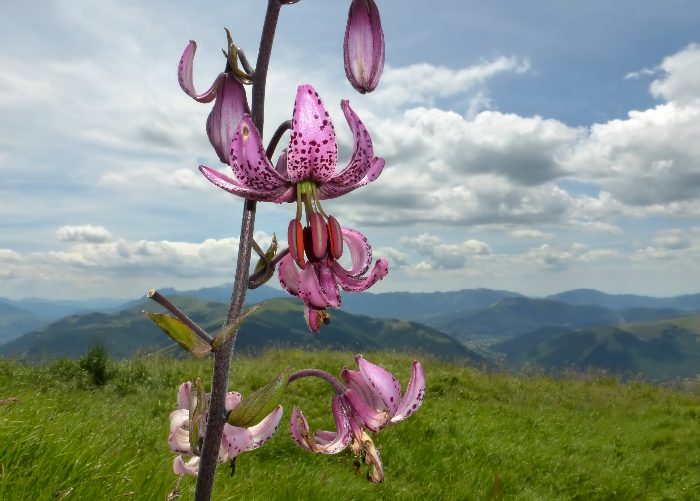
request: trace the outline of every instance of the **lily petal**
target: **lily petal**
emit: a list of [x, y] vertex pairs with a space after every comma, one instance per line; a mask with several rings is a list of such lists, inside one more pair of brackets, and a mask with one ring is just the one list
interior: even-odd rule
[[175, 474], [180, 475], [186, 475], [197, 476], [200, 459], [201, 458], [197, 456], [193, 457], [185, 463], [182, 456], [177, 456], [173, 462], [173, 469]]
[[241, 185], [241, 183], [221, 173], [215, 169], [200, 164], [199, 169], [206, 178], [215, 185], [235, 195], [252, 200], [280, 203], [293, 201], [295, 193], [293, 187], [288, 188], [284, 186], [272, 191], [260, 190], [254, 190]]
[[327, 322], [328, 315], [325, 309], [318, 309], [314, 308], [307, 303], [304, 303], [304, 317], [308, 326], [312, 332], [318, 332], [323, 324]]
[[335, 134], [329, 115], [318, 94], [312, 86], [307, 84], [298, 87], [294, 109], [290, 141], [287, 156], [289, 179], [294, 183], [306, 179], [310, 179], [323, 182], [329, 181], [334, 175], [337, 162], [337, 146]]
[[331, 269], [322, 262], [318, 267], [319, 282], [322, 291], [330, 306], [336, 308], [340, 308], [341, 300], [336, 279]]
[[378, 432], [389, 422], [390, 416], [388, 412], [372, 408], [361, 394], [350, 388], [343, 393], [352, 408], [356, 417], [361, 420], [366, 428], [374, 432]]
[[331, 266], [336, 277], [338, 283], [343, 290], [356, 292], [361, 291], [365, 291], [388, 274], [388, 262], [384, 259], [380, 258], [376, 262], [372, 270], [368, 276], [364, 278], [354, 278], [347, 275], [347, 273], [337, 261], [331, 261]]
[[226, 411], [230, 411], [238, 405], [242, 399], [241, 393], [237, 392], [227, 392], [225, 400], [225, 407]]
[[285, 255], [279, 263], [278, 272], [278, 276], [281, 287], [294, 296], [299, 296], [299, 272], [294, 260], [290, 254]]
[[354, 371], [344, 368], [341, 374], [341, 378], [345, 381], [349, 388], [358, 393], [365, 401], [369, 406], [377, 411], [388, 411], [388, 408], [380, 397], [372, 389], [365, 380], [360, 371]]
[[349, 410], [343, 396], [335, 396], [332, 402], [332, 410], [337, 429], [336, 432], [318, 430], [311, 438], [307, 421], [299, 407], [295, 407], [290, 420], [290, 430], [293, 438], [298, 445], [303, 448], [310, 451], [326, 454], [335, 454], [340, 452], [346, 448], [352, 439], [348, 414]]
[[353, 87], [360, 93], [370, 92], [375, 89], [383, 70], [385, 55], [384, 37], [379, 12], [374, 0], [353, 0], [350, 7], [344, 41], [344, 61], [346, 76]]
[[372, 166], [372, 162], [374, 158], [372, 143], [371, 139], [367, 130], [359, 118], [351, 108], [347, 100], [341, 100], [341, 107], [352, 132], [354, 142], [352, 155], [347, 165], [336, 175], [331, 180], [333, 186], [337, 188], [341, 188], [354, 185], [365, 176]]
[[244, 88], [238, 79], [231, 73], [224, 73], [214, 106], [208, 117], [206, 129], [210, 141], [221, 161], [228, 166], [230, 157], [230, 147], [233, 136], [243, 115], [250, 113]]
[[275, 170], [266, 155], [259, 132], [251, 120], [250, 116], [246, 114], [241, 119], [230, 143], [230, 164], [235, 175], [241, 185], [253, 190], [270, 193], [274, 192], [281, 187], [289, 187], [290, 183]]
[[253, 443], [253, 437], [248, 428], [233, 426], [225, 422], [221, 440], [221, 445], [225, 452], [224, 456], [229, 459], [237, 456], [241, 453], [250, 449]]
[[351, 268], [347, 271], [338, 264], [338, 269], [343, 269], [343, 274], [349, 277], [358, 277], [367, 271], [372, 261], [372, 249], [366, 237], [360, 232], [351, 228], [341, 228], [342, 237], [346, 244], [350, 252], [351, 260]]
[[379, 396], [383, 401], [392, 416], [396, 414], [401, 398], [401, 385], [394, 375], [380, 366], [369, 362], [359, 354], [356, 358], [359, 370], [365, 381]]
[[187, 427], [189, 424], [189, 411], [186, 409], [179, 409], [174, 411], [170, 415], [170, 432], [168, 438], [168, 444], [170, 449], [176, 452], [191, 454], [192, 452], [189, 440], [189, 431]]
[[253, 438], [253, 444], [246, 450], [253, 450], [263, 445], [273, 436], [276, 431], [283, 413], [283, 409], [281, 405], [277, 405], [271, 413], [269, 414], [258, 424], [248, 428]]
[[332, 305], [321, 288], [315, 268], [316, 265], [307, 265], [305, 269], [301, 271], [299, 281], [299, 296], [304, 302], [317, 309], [324, 309]]
[[190, 395], [194, 390], [194, 384], [190, 381], [183, 383], [179, 386], [178, 393], [177, 397], [178, 409], [189, 409], [189, 401]]
[[345, 186], [338, 186], [333, 180], [320, 186], [318, 190], [320, 199], [332, 199], [346, 194], [358, 188], [371, 183], [380, 175], [384, 167], [385, 163], [384, 159], [376, 157], [372, 161], [370, 167], [365, 176], [354, 184], [352, 184]]
[[198, 94], [194, 88], [193, 81], [193, 59], [197, 47], [196, 42], [191, 40], [185, 49], [181, 57], [178, 68], [178, 81], [183, 91], [188, 95], [199, 102], [204, 103], [210, 102], [216, 97], [219, 86], [223, 77], [223, 73], [219, 75], [210, 88], [203, 93]]
[[422, 405], [425, 393], [425, 380], [422, 367], [418, 361], [414, 361], [411, 375], [406, 392], [394, 415], [391, 419], [391, 423], [395, 423], [404, 420], [419, 409]]

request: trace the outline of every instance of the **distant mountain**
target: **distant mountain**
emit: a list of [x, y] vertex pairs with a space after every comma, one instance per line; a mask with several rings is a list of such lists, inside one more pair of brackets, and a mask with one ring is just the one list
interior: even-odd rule
[[[238, 334], [237, 349], [246, 352], [254, 352], [274, 346], [285, 346], [362, 351], [385, 350], [431, 355], [448, 360], [465, 360], [475, 364], [485, 363], [482, 358], [445, 334], [415, 322], [382, 320], [352, 315], [342, 311], [331, 311], [331, 325], [324, 326], [320, 334], [311, 334], [304, 322], [302, 304], [294, 299], [271, 299], [264, 307], [262, 311], [246, 321]], [[31, 359], [74, 357], [84, 354], [91, 345], [97, 342], [103, 344], [111, 356], [125, 358], [139, 352], [170, 351], [173, 344], [163, 333], [142, 314], [140, 310], [159, 311], [159, 306], [151, 302], [144, 302], [124, 311], [110, 314], [96, 312], [68, 317], [0, 346], [0, 355], [8, 357], [24, 357]], [[217, 302], [174, 296], [170, 299], [209, 332], [215, 332], [222, 323], [227, 305]]]
[[547, 299], [560, 301], [574, 305], [595, 305], [613, 309], [638, 308], [671, 308], [683, 311], [692, 312], [700, 312], [700, 294], [693, 294], [662, 298], [653, 297], [628, 294], [609, 294], [593, 289], [576, 289], [548, 296]]
[[0, 300], [0, 344], [7, 342], [23, 334], [36, 329], [44, 323], [39, 317], [28, 311], [17, 307], [13, 305]]
[[[7, 304], [31, 313], [36, 317], [45, 323], [51, 321], [73, 314], [113, 307], [122, 304], [125, 300], [117, 299], [73, 300], [56, 300], [36, 298], [27, 298], [15, 300], [4, 298], [0, 298], [0, 303]], [[2, 314], [0, 311], [0, 318]]]
[[363, 293], [347, 294], [343, 296], [343, 310], [353, 313], [363, 314], [378, 318], [395, 318], [419, 321], [434, 326], [433, 320], [443, 315], [455, 312], [465, 312], [478, 310], [507, 297], [525, 297], [520, 294], [508, 291], [485, 289], [467, 289], [458, 291], [423, 293], [400, 292], [380, 293]]
[[615, 373], [632, 375], [639, 374], [650, 379], [660, 379], [692, 377], [700, 373], [700, 314], [653, 322], [589, 328], [575, 330], [562, 327], [547, 327], [507, 340], [493, 346], [492, 350], [506, 354], [508, 365], [516, 367], [537, 367], [547, 370], [560, 370], [568, 368], [583, 370], [590, 368], [602, 369]]
[[573, 305], [562, 302], [545, 299], [534, 299], [522, 297], [506, 297], [489, 306], [477, 311], [459, 311], [444, 315], [431, 322], [432, 326], [458, 339], [464, 340], [474, 336], [499, 337], [510, 337], [526, 333], [544, 327], [552, 326], [576, 328], [606, 325], [615, 325], [623, 323], [654, 320], [678, 317], [683, 313], [672, 309], [657, 310], [645, 308], [632, 308], [621, 310], [616, 310], [594, 305]]

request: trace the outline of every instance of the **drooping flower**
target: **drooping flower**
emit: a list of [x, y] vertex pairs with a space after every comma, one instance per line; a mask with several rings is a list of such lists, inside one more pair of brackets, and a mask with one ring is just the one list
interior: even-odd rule
[[290, 420], [290, 428], [291, 436], [299, 446], [309, 451], [326, 454], [334, 454], [344, 450], [349, 444], [353, 451], [363, 462], [369, 466], [368, 479], [375, 483], [380, 483], [385, 479], [380, 454], [367, 430], [376, 433], [386, 426], [402, 421], [417, 411], [422, 404], [425, 392], [425, 380], [421, 364], [417, 361], [413, 362], [412, 372], [405, 395], [401, 398], [401, 385], [391, 373], [358, 355], [356, 358], [360, 371], [343, 370], [342, 376], [348, 387], [333, 398], [332, 409], [336, 427], [336, 432], [320, 430], [311, 435], [307, 421], [299, 407], [295, 407]]
[[266, 155], [260, 134], [249, 115], [245, 114], [239, 123], [230, 145], [230, 164], [234, 177], [229, 177], [207, 166], [199, 166], [200, 170], [212, 183], [233, 194], [253, 200], [281, 203], [317, 199], [331, 199], [345, 194], [376, 179], [383, 169], [384, 160], [374, 156], [371, 139], [366, 129], [346, 100], [341, 101], [341, 106], [353, 134], [354, 144], [352, 155], [346, 166], [337, 173], [337, 145], [334, 129], [326, 109], [314, 88], [309, 84], [298, 86], [293, 115], [290, 143], [278, 160], [275, 168]]
[[[339, 287], [346, 291], [365, 291], [388, 274], [388, 262], [381, 258], [376, 261], [370, 273], [364, 277], [372, 262], [372, 251], [368, 241], [360, 231], [343, 227], [340, 231], [340, 244], [323, 245], [319, 258], [316, 252], [314, 242], [308, 242], [305, 253], [308, 260], [304, 262], [304, 268], [300, 271], [294, 249], [294, 244], [290, 242], [290, 253], [281, 260], [278, 271], [280, 283], [285, 290], [304, 301], [306, 321], [312, 331], [317, 332], [323, 324], [328, 322], [328, 313], [324, 310], [329, 307], [339, 308], [341, 303]], [[335, 249], [344, 242], [350, 252], [351, 262], [350, 269], [346, 269], [337, 261]], [[306, 227], [305, 232], [306, 240], [313, 240], [312, 234], [313, 227]], [[335, 238], [328, 238], [332, 243]], [[305, 260], [303, 254], [300, 259]]]
[[[205, 430], [207, 413], [203, 412], [198, 417], [193, 415], [198, 404], [193, 382], [186, 382], [179, 387], [178, 396], [178, 408], [170, 414], [170, 431], [168, 439], [169, 446], [172, 450], [181, 454], [174, 459], [173, 466], [175, 474], [197, 475], [200, 461], [199, 452], [200, 444], [190, 444], [191, 426], [197, 425], [199, 430]], [[238, 427], [225, 423], [218, 455], [218, 462], [223, 463], [229, 461], [243, 452], [252, 450], [261, 446], [270, 439], [276, 430], [282, 415], [282, 408], [279, 404], [264, 418], [256, 425], [248, 427]], [[225, 401], [225, 407], [227, 411], [233, 410], [241, 401], [241, 395], [237, 392], [228, 392]], [[185, 461], [182, 454], [191, 456], [189, 460]]]
[[190, 41], [182, 54], [178, 68], [178, 81], [184, 92], [198, 102], [205, 103], [215, 100], [215, 104], [207, 119], [207, 135], [221, 162], [228, 164], [230, 159], [230, 148], [231, 140], [238, 124], [243, 115], [250, 113], [245, 91], [241, 82], [235, 75], [228, 61], [225, 71], [218, 75], [216, 79], [209, 89], [202, 93], [196, 93], [193, 82], [193, 61], [197, 46], [195, 41]]
[[379, 12], [374, 0], [353, 0], [349, 10], [344, 42], [344, 58], [345, 70], [348, 80], [355, 89], [362, 94], [373, 91], [377, 86], [383, 70], [385, 55], [384, 37]]

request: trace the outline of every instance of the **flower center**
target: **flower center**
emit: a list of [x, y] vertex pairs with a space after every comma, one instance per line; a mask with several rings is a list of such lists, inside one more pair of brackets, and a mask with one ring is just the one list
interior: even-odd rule
[[[296, 184], [297, 194], [297, 208], [296, 217], [290, 222], [288, 230], [288, 243], [290, 252], [298, 266], [304, 270], [306, 266], [306, 257], [309, 262], [315, 262], [329, 255], [334, 259], [339, 259], [343, 252], [343, 245], [341, 228], [337, 220], [332, 216], [327, 215], [322, 209], [315, 181], [311, 180], [304, 180]], [[302, 215], [304, 211], [306, 216], [306, 225], [302, 226]]]

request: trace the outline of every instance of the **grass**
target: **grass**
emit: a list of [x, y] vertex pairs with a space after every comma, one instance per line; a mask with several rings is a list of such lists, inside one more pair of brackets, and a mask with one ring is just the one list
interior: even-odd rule
[[[285, 429], [293, 405], [301, 405], [313, 429], [330, 427], [330, 390], [322, 381], [306, 379], [291, 385], [284, 398], [285, 414], [280, 432], [263, 448], [239, 456], [234, 478], [225, 466], [219, 469], [214, 498], [218, 500], [249, 499], [324, 499], [353, 500], [376, 499], [558, 499], [700, 499], [700, 396], [639, 383], [622, 384], [612, 378], [577, 377], [558, 380], [540, 376], [523, 377], [486, 373], [426, 359], [427, 395], [423, 408], [408, 420], [381, 432], [374, 441], [381, 447], [387, 481], [374, 487], [355, 471], [350, 451], [333, 456], [312, 455], [295, 446]], [[196, 377], [210, 381], [210, 362], [144, 358], [107, 364], [106, 383], [99, 387], [80, 361], [59, 361], [34, 367], [10, 361], [0, 361], [0, 400], [15, 397], [19, 400], [0, 405], [0, 499], [16, 500], [31, 499], [164, 499], [178, 480], [171, 470], [172, 454], [167, 447], [168, 415], [174, 408], [176, 388], [182, 381]], [[283, 368], [317, 367], [338, 374], [343, 365], [352, 363], [351, 353], [286, 351], [271, 351], [258, 358], [237, 358], [234, 363], [233, 386], [247, 395]], [[366, 354], [367, 358], [383, 365], [407, 382], [411, 358], [390, 354]], [[194, 479], [185, 477], [180, 486], [183, 499], [192, 499]]]

